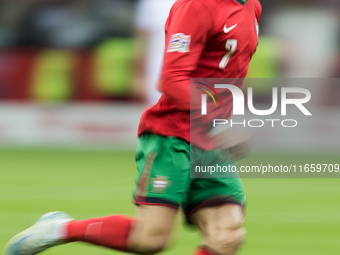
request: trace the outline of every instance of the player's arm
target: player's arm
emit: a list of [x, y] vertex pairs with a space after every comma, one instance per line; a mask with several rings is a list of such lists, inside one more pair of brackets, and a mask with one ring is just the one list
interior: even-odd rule
[[258, 22], [260, 22], [260, 20], [262, 13], [262, 6], [260, 2], [258, 1], [256, 1], [255, 4], [255, 13], [257, 21]]
[[208, 39], [212, 28], [212, 19], [210, 14], [203, 4], [198, 1], [184, 1], [177, 9], [173, 9], [168, 20], [166, 25], [167, 33], [166, 47], [165, 51], [161, 81], [159, 89], [181, 110], [190, 110], [190, 80], [192, 72], [196, 69], [203, 50]]

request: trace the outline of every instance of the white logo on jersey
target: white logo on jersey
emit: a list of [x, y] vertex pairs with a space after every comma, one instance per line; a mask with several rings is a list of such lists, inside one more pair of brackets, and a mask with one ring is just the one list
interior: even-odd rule
[[229, 27], [229, 28], [225, 25], [224, 29], [224, 33], [228, 33], [234, 29], [238, 24], [233, 25], [235, 26]]
[[185, 53], [190, 51], [190, 47], [191, 37], [190, 35], [186, 35], [182, 33], [178, 33], [173, 35], [172, 34], [167, 52], [176, 52]]

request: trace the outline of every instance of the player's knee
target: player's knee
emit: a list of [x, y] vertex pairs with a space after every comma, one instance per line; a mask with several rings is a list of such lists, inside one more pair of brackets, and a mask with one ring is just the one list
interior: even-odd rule
[[145, 242], [146, 243], [141, 244], [140, 249], [140, 250], [139, 254], [144, 255], [151, 255], [156, 254], [160, 252], [165, 248], [166, 244], [166, 242], [164, 241], [159, 241], [161, 240], [155, 241], [151, 239]]
[[142, 255], [152, 255], [156, 254], [160, 252], [165, 249], [166, 243], [167, 242], [161, 241], [155, 241], [150, 239], [143, 243], [139, 245], [138, 249], [137, 249], [136, 253]]
[[137, 209], [139, 209], [140, 221], [134, 227], [130, 237], [129, 244], [130, 250], [135, 253], [144, 255], [155, 254], [163, 250], [168, 242], [173, 227], [174, 221], [177, 211], [167, 207], [157, 206], [142, 206]]
[[240, 247], [244, 240], [245, 239], [246, 231], [244, 227], [239, 227], [235, 229], [230, 229], [225, 231], [221, 233], [221, 243], [222, 249], [228, 250], [232, 249], [236, 249], [239, 247]]
[[245, 238], [246, 232], [245, 228], [244, 228], [240, 226], [237, 226], [233, 227], [229, 227], [221, 228], [216, 231], [215, 230], [213, 235], [209, 237], [210, 243], [209, 241], [209, 246], [214, 250], [224, 255], [229, 255], [234, 254], [239, 247], [240, 247], [243, 242]]
[[138, 254], [145, 255], [151, 255], [156, 254], [162, 251], [166, 246], [169, 236], [169, 232], [166, 228], [158, 227], [154, 227], [156, 228], [152, 228], [145, 232], [143, 234], [136, 244], [136, 251]]

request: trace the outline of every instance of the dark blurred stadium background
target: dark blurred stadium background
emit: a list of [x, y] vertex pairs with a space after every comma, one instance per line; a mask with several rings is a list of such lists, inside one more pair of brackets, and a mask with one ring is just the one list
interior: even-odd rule
[[[145, 106], [155, 101], [158, 95], [154, 89], [160, 68], [161, 52], [164, 44], [162, 38], [164, 18], [173, 0], [28, 0], [23, 1], [0, 0], [0, 246], [2, 247], [11, 236], [31, 224], [43, 213], [53, 210], [64, 210], [78, 218], [92, 217], [120, 213], [134, 214], [130, 195], [134, 184], [135, 169], [133, 151], [137, 143], [136, 131], [140, 115]], [[338, 254], [340, 247], [340, 179], [244, 179], [248, 197], [247, 227], [249, 232], [248, 241], [241, 253], [245, 255], [284, 254]], [[336, 78], [340, 76], [340, 0], [261, 0], [263, 11], [260, 27], [260, 45], [250, 67], [248, 78]], [[256, 134], [257, 144], [253, 155], [241, 162], [247, 165], [269, 163], [278, 165], [291, 162], [310, 163], [340, 163], [340, 84], [336, 82], [325, 83], [309, 87], [313, 96], [312, 107], [320, 112], [327, 119], [310, 121], [310, 127], [295, 135], [283, 134], [276, 129], [263, 129]], [[166, 254], [191, 254], [199, 240], [196, 233], [181, 228], [173, 246]], [[46, 254], [117, 254], [81, 244], [72, 244], [46, 252]], [[271, 86], [260, 82], [256, 88], [256, 103], [261, 104], [271, 103]]]

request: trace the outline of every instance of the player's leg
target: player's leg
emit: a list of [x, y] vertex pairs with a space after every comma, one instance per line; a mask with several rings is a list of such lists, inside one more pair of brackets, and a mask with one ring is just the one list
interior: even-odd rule
[[[190, 159], [190, 149], [189, 144], [182, 140], [174, 137], [164, 137], [151, 134], [143, 134], [140, 139], [140, 143], [136, 152], [136, 161], [139, 174], [137, 180], [137, 185], [134, 194], [135, 202], [138, 208], [139, 216], [139, 220], [131, 223], [133, 226], [128, 235], [128, 238], [121, 239], [126, 242], [127, 251], [131, 251], [140, 254], [153, 254], [163, 249], [167, 242], [172, 229], [177, 210], [188, 188], [190, 181], [189, 175]], [[80, 236], [74, 235], [70, 240], [79, 241], [89, 240], [85, 235], [88, 230], [89, 223], [96, 225], [97, 221], [93, 223], [90, 219], [90, 222], [73, 223], [79, 225], [82, 232]], [[106, 240], [102, 238], [96, 239], [99, 235], [94, 232], [95, 237], [92, 243], [97, 244], [116, 249], [124, 250], [125, 247], [112, 246], [112, 239]], [[114, 231], [115, 217], [112, 217], [112, 223], [108, 222], [108, 231], [112, 232], [106, 235], [112, 237], [116, 232]], [[128, 220], [120, 219], [124, 222], [128, 225]], [[127, 236], [126, 231], [123, 236]]]
[[144, 205], [139, 208], [141, 213], [139, 218], [132, 218], [128, 216], [120, 215], [114, 215], [106, 217], [88, 219], [86, 220], [74, 220], [67, 215], [61, 212], [50, 213], [45, 215], [34, 225], [11, 239], [6, 248], [6, 254], [11, 255], [30, 255], [37, 254], [51, 247], [62, 244], [79, 241], [127, 252], [133, 252], [137, 254], [155, 254], [164, 248], [170, 235], [177, 210], [168, 207], [160, 206], [152, 206]]
[[122, 251], [133, 252], [139, 254], [154, 254], [160, 251], [165, 247], [171, 233], [177, 210], [169, 207], [159, 206], [143, 205], [138, 208], [139, 216], [136, 220], [128, 217], [119, 215], [79, 221], [71, 221], [67, 227], [67, 241], [79, 241], [86, 242]]
[[[225, 172], [219, 173], [217, 172], [213, 174], [208, 173], [203, 175], [197, 175], [191, 184], [189, 196], [185, 209], [188, 221], [198, 226], [203, 236], [203, 246], [197, 251], [196, 255], [233, 255], [241, 244], [246, 230], [242, 227], [243, 215], [243, 210], [245, 202], [245, 195], [243, 185], [238, 175], [233, 172]], [[223, 166], [227, 169], [231, 169], [236, 167], [234, 160], [218, 151], [206, 151], [193, 147], [191, 149], [192, 152], [191, 163], [194, 170], [196, 165], [211, 166]]]
[[174, 225], [174, 221], [176, 216], [177, 210], [169, 207], [161, 206], [142, 205], [137, 207], [138, 213], [140, 215], [140, 219], [134, 230], [131, 234], [128, 240], [128, 244], [129, 250], [133, 251], [139, 254], [154, 254], [164, 249], [168, 242]]
[[238, 205], [223, 205], [216, 207], [204, 208], [199, 210], [191, 216], [191, 221], [196, 225], [197, 225], [201, 232], [203, 237], [203, 246], [197, 251], [197, 255], [218, 255], [234, 255], [242, 243], [244, 239], [246, 231], [242, 225], [243, 219], [243, 208]]
[[[155, 251], [162, 249], [168, 241], [173, 225], [177, 210], [184, 199], [190, 186], [190, 147], [188, 143], [181, 139], [174, 137], [164, 137], [151, 134], [143, 134], [140, 139], [141, 141], [136, 152], [136, 157], [137, 167], [139, 171], [136, 188], [134, 193], [135, 203], [139, 209], [139, 214], [144, 221], [137, 226], [141, 230], [135, 232], [136, 236], [133, 237], [132, 246], [137, 248], [148, 246], [155, 247]], [[154, 207], [160, 208], [150, 213], [149, 210]]]
[[190, 149], [188, 143], [180, 139], [172, 137], [163, 137], [145, 133], [141, 138], [136, 154], [137, 167], [139, 172], [135, 194], [135, 203], [140, 206], [141, 216], [139, 220], [120, 215], [77, 221], [73, 221], [69, 217], [59, 213], [44, 216], [40, 223], [18, 235], [10, 241], [7, 251], [8, 255], [13, 255], [17, 254], [26, 255], [36, 254], [52, 246], [71, 241], [82, 241], [118, 250], [146, 254], [154, 254], [163, 248], [170, 234], [177, 210], [185, 195], [190, 181], [189, 170]]

